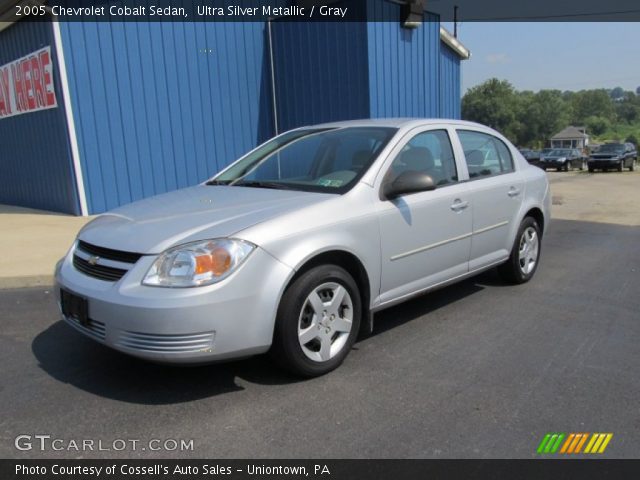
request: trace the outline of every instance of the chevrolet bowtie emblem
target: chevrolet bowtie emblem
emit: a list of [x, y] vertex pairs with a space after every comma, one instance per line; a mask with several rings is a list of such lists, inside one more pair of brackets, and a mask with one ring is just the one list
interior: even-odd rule
[[100, 257], [98, 256], [90, 256], [87, 261], [90, 265], [95, 266], [98, 262], [100, 259]]

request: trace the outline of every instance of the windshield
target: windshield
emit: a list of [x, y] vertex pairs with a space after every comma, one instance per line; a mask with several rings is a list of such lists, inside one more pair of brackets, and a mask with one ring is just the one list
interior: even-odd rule
[[565, 156], [570, 155], [571, 151], [569, 150], [559, 149], [555, 149], [557, 150], [553, 150], [548, 153], [549, 156]]
[[625, 146], [620, 144], [604, 144], [599, 148], [598, 152], [618, 152], [623, 151], [625, 150]]
[[343, 193], [349, 190], [367, 170], [380, 152], [396, 132], [396, 128], [376, 127], [347, 127], [326, 129], [304, 129], [292, 131], [275, 138], [240, 160], [211, 180], [207, 184], [273, 188], [334, 193]]

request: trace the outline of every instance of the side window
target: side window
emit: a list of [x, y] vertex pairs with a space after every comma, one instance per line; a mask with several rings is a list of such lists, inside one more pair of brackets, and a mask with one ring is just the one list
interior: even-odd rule
[[417, 134], [406, 144], [391, 165], [390, 172], [393, 178], [406, 171], [412, 171], [425, 173], [431, 176], [437, 186], [441, 186], [456, 183], [458, 178], [452, 147], [448, 134], [446, 130], [433, 130]]
[[501, 140], [491, 135], [479, 132], [463, 130], [458, 130], [458, 135], [464, 151], [466, 161], [468, 168], [470, 179], [475, 179], [487, 176], [492, 176], [510, 172], [514, 170], [512, 157], [508, 148]]

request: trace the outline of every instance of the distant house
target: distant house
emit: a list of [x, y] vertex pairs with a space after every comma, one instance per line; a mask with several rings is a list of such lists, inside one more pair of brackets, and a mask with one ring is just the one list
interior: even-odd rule
[[569, 126], [551, 137], [551, 148], [585, 148], [589, 143], [589, 137], [586, 133], [586, 128], [584, 127]]

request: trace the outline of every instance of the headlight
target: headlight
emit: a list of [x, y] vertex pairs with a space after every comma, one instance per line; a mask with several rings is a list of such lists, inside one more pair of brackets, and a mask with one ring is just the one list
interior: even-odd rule
[[149, 270], [142, 283], [150, 286], [173, 287], [189, 287], [209, 285], [225, 278], [238, 268], [255, 248], [255, 245], [245, 241], [236, 239], [213, 239], [186, 244], [171, 248], [160, 255]]
[[559, 160], [557, 161], [561, 162], [565, 162], [567, 160], [566, 157], [561, 157], [557, 159]]

